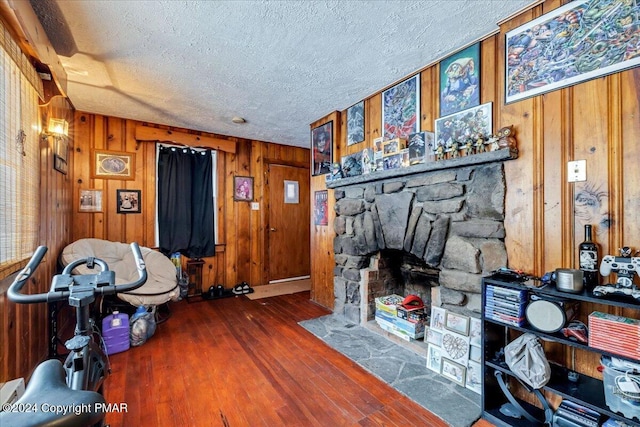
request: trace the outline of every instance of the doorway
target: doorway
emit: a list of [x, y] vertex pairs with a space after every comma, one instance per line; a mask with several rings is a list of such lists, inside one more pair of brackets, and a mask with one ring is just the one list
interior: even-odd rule
[[310, 277], [310, 217], [309, 168], [277, 164], [268, 164], [267, 169], [268, 208], [267, 241], [267, 264], [268, 284], [304, 279]]

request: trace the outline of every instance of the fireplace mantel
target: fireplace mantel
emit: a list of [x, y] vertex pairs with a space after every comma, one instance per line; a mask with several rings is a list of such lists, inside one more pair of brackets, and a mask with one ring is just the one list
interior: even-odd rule
[[420, 173], [482, 164], [516, 159], [518, 156], [518, 149], [503, 149], [499, 150], [455, 158], [429, 162], [415, 165], [409, 167], [379, 171], [353, 177], [343, 178], [332, 181], [326, 183], [327, 188], [332, 189], [358, 184], [402, 176], [406, 176]]

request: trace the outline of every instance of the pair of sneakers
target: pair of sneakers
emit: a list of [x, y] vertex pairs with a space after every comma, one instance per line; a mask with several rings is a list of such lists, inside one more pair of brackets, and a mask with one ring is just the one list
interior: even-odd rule
[[251, 288], [247, 282], [242, 282], [238, 284], [232, 289], [233, 294], [240, 295], [246, 294], [253, 293], [254, 290]]

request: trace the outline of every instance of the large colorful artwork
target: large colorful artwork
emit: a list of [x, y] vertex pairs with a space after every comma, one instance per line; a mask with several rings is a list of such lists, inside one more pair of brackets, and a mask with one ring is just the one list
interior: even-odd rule
[[506, 83], [505, 91], [507, 103], [543, 93], [632, 67], [640, 65], [640, 3], [634, 0], [576, 0], [513, 30], [506, 34]]
[[408, 138], [409, 134], [419, 132], [419, 74], [402, 82], [383, 92], [382, 97], [383, 136], [385, 140], [397, 138]]
[[476, 139], [479, 135], [486, 136], [491, 135], [492, 131], [492, 103], [487, 103], [435, 120], [435, 136], [434, 151], [444, 153], [456, 153], [468, 139]]
[[440, 64], [440, 117], [444, 116], [479, 105], [480, 101], [480, 44], [477, 43], [457, 53], [452, 55], [444, 60]]

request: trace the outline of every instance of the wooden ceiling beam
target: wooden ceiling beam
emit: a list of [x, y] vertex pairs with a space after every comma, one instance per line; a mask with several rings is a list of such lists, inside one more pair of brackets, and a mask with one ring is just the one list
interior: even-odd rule
[[135, 131], [135, 139], [140, 142], [170, 142], [192, 147], [209, 148], [230, 153], [236, 153], [236, 142], [231, 140], [215, 137], [194, 134], [183, 132], [156, 128], [142, 125], [137, 125]]

